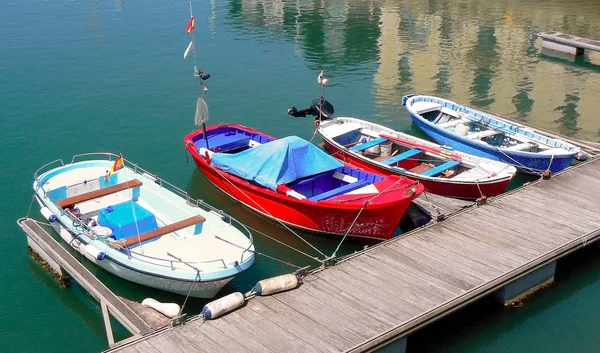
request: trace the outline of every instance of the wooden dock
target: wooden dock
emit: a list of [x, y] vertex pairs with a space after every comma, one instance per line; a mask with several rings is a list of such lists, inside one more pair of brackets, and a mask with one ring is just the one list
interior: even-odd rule
[[543, 48], [557, 51], [577, 56], [583, 54], [585, 49], [600, 52], [600, 41], [575, 36], [559, 32], [552, 31], [548, 32], [544, 32], [538, 33], [538, 37], [542, 38], [543, 42], [542, 43]]
[[253, 298], [243, 307], [221, 318], [211, 321], [193, 320], [182, 326], [168, 329], [158, 334], [151, 334], [110, 351], [130, 352], [356, 352], [375, 349], [394, 341], [394, 348], [401, 352], [409, 334], [484, 296], [493, 295], [502, 303], [507, 304], [552, 281], [557, 260], [566, 255], [600, 238], [600, 160], [593, 160], [556, 175], [549, 180], [540, 180], [491, 200], [486, 204], [468, 208], [440, 222], [421, 228], [348, 257], [332, 267], [310, 273], [298, 289], [270, 296]]
[[25, 218], [17, 222], [25, 232], [27, 236], [29, 246], [45, 260], [57, 273], [62, 274], [63, 270], [69, 274], [100, 303], [106, 328], [108, 341], [111, 346], [115, 344], [110, 323], [109, 313], [115, 318], [135, 337], [146, 335], [170, 324], [170, 320], [155, 311], [116, 295], [109, 289], [88, 270], [33, 219]]

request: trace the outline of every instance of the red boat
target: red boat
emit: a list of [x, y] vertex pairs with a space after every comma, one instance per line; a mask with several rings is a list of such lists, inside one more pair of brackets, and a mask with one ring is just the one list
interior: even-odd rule
[[191, 133], [184, 140], [185, 145], [200, 170], [212, 184], [225, 193], [259, 214], [295, 227], [314, 232], [382, 240], [391, 238], [410, 202], [422, 193], [423, 186], [413, 180], [398, 176], [384, 176], [360, 170], [350, 165], [340, 162], [309, 142], [295, 136], [278, 139], [253, 129], [238, 125], [221, 124]]

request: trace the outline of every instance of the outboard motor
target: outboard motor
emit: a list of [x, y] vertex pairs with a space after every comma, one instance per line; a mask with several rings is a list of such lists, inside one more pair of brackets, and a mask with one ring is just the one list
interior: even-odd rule
[[288, 109], [288, 114], [294, 117], [306, 117], [307, 115], [311, 115], [315, 117], [314, 121], [316, 125], [321, 121], [331, 119], [334, 113], [334, 108], [332, 104], [326, 100], [321, 96], [320, 99], [313, 99], [310, 107], [300, 110], [293, 106]]

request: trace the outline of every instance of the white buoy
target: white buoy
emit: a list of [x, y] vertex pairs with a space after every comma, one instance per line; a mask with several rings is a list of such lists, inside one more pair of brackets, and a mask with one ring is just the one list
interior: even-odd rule
[[292, 289], [296, 288], [298, 285], [298, 279], [296, 275], [292, 274], [283, 275], [274, 277], [259, 281], [255, 286], [254, 289], [258, 295], [268, 295]]
[[84, 256], [85, 256], [92, 261], [99, 260], [103, 260], [105, 255], [104, 252], [101, 251], [92, 245], [88, 244], [83, 247]]
[[180, 306], [175, 303], [162, 303], [152, 298], [147, 298], [142, 301], [142, 305], [153, 308], [153, 309], [170, 318], [173, 318], [179, 314], [180, 310]]
[[239, 292], [235, 292], [219, 299], [213, 301], [209, 303], [204, 306], [201, 312], [205, 319], [214, 319], [238, 308], [243, 305], [245, 301], [245, 296]]
[[56, 217], [49, 208], [45, 207], [42, 207], [40, 210], [41, 214], [51, 223], [56, 221]]
[[464, 136], [467, 134], [470, 129], [470, 127], [462, 122], [461, 122], [457, 124], [454, 130], [455, 133], [459, 135]]

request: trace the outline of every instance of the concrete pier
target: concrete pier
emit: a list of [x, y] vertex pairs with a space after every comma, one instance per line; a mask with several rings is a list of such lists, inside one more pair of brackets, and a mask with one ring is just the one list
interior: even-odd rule
[[558, 32], [550, 31], [552, 32], [542, 32], [537, 34], [542, 40], [542, 47], [551, 50], [568, 54], [575, 56], [583, 55], [584, 50], [600, 51], [600, 41], [588, 39]]

